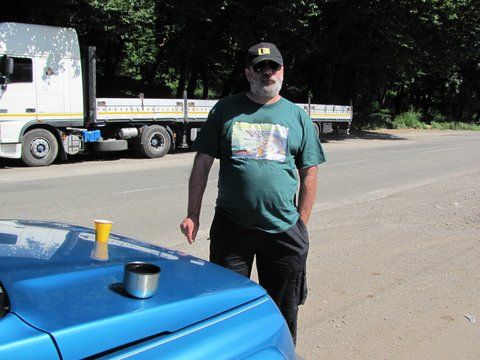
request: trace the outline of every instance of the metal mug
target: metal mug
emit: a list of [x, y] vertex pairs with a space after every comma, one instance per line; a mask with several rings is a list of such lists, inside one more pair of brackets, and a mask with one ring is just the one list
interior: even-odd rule
[[124, 267], [124, 275], [123, 284], [125, 289], [131, 296], [142, 299], [148, 298], [154, 295], [157, 289], [161, 268], [153, 264], [144, 262], [132, 262], [126, 264]]

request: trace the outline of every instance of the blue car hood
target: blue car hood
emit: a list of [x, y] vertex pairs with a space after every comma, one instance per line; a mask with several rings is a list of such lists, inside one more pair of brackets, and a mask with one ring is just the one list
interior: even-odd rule
[[[67, 358], [79, 358], [101, 353], [129, 343], [165, 333], [171, 333], [239, 306], [265, 295], [264, 289], [248, 279], [213, 264], [186, 254], [147, 244], [114, 234], [110, 236], [108, 247], [99, 249], [94, 240], [94, 233], [91, 229], [59, 223], [4, 220], [0, 222], [0, 280], [10, 300], [10, 311], [16, 314], [28, 324], [53, 336], [62, 355]], [[148, 261], [162, 268], [157, 292], [152, 298], [141, 300], [130, 297], [124, 292], [122, 284], [124, 264], [133, 261]]]

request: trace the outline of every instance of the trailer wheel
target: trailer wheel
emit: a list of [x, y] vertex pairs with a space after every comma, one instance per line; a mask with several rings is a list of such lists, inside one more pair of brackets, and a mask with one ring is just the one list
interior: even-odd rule
[[22, 149], [21, 160], [27, 165], [32, 167], [47, 166], [51, 164], [57, 157], [59, 148], [57, 140], [51, 132], [45, 129], [34, 129], [29, 131], [23, 136], [22, 145]]
[[349, 135], [349, 125], [347, 124], [340, 124], [337, 128], [337, 133], [341, 135]]
[[167, 130], [163, 126], [157, 125], [151, 125], [144, 130], [141, 136], [141, 141], [139, 149], [141, 154], [146, 157], [151, 158], [159, 158], [164, 156], [170, 149], [172, 143], [171, 138]]

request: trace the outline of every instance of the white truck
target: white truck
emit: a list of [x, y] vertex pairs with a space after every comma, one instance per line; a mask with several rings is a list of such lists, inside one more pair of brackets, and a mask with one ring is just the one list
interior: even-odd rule
[[[141, 95], [137, 98], [97, 98], [95, 86], [95, 48], [89, 47], [86, 55], [82, 59], [76, 30], [68, 28], [7, 22], [0, 24], [0, 158], [20, 158], [28, 166], [49, 166], [56, 158], [65, 160], [67, 156], [85, 152], [119, 151], [134, 147], [147, 158], [159, 158], [176, 148], [190, 146], [217, 100], [167, 99], [147, 99]], [[352, 118], [352, 106], [309, 104], [297, 104], [305, 109], [312, 119], [319, 133], [338, 130], [347, 134]]]

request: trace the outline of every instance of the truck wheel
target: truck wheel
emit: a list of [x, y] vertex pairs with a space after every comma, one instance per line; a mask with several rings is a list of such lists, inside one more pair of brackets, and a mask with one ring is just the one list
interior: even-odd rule
[[58, 152], [58, 142], [54, 135], [49, 131], [45, 129], [34, 129], [29, 131], [23, 136], [22, 145], [22, 149], [21, 160], [27, 165], [33, 167], [44, 166], [48, 166], [56, 159]]
[[159, 158], [164, 156], [169, 150], [171, 146], [172, 141], [170, 136], [168, 132], [163, 126], [157, 125], [151, 125], [143, 131], [141, 137], [141, 141], [139, 149], [141, 154], [146, 157], [151, 158]]

